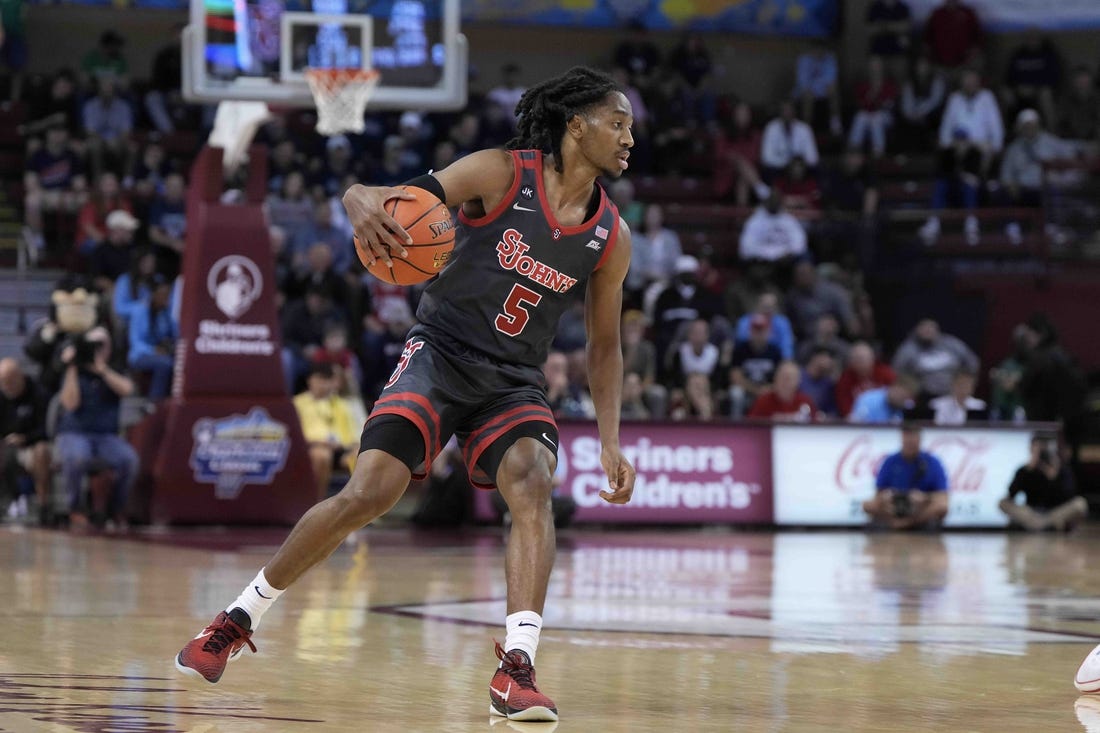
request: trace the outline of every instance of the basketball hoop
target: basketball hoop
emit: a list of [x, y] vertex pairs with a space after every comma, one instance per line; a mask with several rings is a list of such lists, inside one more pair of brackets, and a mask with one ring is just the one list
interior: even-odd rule
[[365, 129], [364, 114], [366, 105], [380, 78], [380, 73], [376, 70], [322, 68], [304, 70], [318, 113], [317, 131], [322, 135], [329, 136], [347, 132], [359, 133]]

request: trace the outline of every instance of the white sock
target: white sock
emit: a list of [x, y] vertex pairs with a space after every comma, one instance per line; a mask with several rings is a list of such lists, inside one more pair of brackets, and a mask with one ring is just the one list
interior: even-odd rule
[[520, 650], [525, 652], [534, 664], [542, 623], [542, 618], [539, 614], [532, 611], [520, 611], [506, 616], [506, 630], [507, 634], [504, 646], [505, 651]]
[[234, 602], [229, 605], [226, 611], [236, 608], [241, 608], [248, 614], [251, 620], [251, 628], [254, 632], [258, 627], [262, 615], [271, 607], [274, 602], [284, 591], [272, 587], [265, 576], [262, 568], [256, 577], [242, 592]]

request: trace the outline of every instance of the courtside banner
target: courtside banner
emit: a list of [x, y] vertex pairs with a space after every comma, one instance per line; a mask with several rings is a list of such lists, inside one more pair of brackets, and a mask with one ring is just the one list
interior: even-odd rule
[[[877, 426], [853, 427], [806, 426], [777, 426], [773, 431], [772, 449], [776, 523], [782, 525], [863, 525], [867, 521], [860, 504], [874, 494], [877, 471], [886, 456], [899, 450], [901, 438], [898, 427]], [[926, 428], [923, 432], [922, 448], [935, 455], [943, 462], [949, 481], [950, 507], [945, 526], [966, 527], [1002, 527], [1008, 523], [997, 505], [1005, 495], [1016, 470], [1028, 460], [1031, 431], [1020, 429], [962, 429]]]
[[608, 485], [600, 460], [601, 447], [595, 423], [565, 423], [561, 424], [557, 494], [571, 496], [577, 504], [576, 522], [643, 523], [714, 523], [771, 524], [773, 512], [769, 429], [765, 426], [721, 426], [623, 423], [620, 436], [622, 450], [638, 471], [633, 500], [627, 505], [610, 505], [598, 496]]

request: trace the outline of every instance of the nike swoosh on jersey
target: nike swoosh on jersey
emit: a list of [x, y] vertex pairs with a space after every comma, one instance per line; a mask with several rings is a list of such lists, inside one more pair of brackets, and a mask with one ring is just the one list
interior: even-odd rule
[[521, 206], [517, 202], [511, 207], [515, 210], [529, 212], [535, 212], [535, 209]]

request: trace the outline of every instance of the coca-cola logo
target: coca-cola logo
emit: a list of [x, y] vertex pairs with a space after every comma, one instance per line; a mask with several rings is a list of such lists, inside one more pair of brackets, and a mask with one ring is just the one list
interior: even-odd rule
[[[948, 477], [948, 488], [954, 492], [980, 492], [988, 471], [986, 464], [993, 444], [986, 438], [969, 438], [963, 435], [945, 435], [932, 438], [923, 446], [924, 450], [937, 457], [943, 464]], [[880, 467], [887, 456], [894, 451], [884, 451], [876, 447], [871, 435], [863, 434], [853, 439], [841, 452], [834, 469], [834, 482], [837, 489], [845, 493], [865, 493], [868, 486], [873, 486]]]

